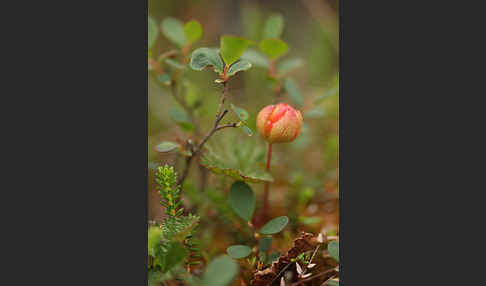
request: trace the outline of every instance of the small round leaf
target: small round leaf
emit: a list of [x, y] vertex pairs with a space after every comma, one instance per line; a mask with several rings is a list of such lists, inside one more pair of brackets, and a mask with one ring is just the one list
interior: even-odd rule
[[166, 17], [161, 24], [161, 28], [164, 35], [172, 42], [180, 47], [184, 46], [186, 41], [184, 33], [184, 25], [180, 20], [170, 17]]
[[337, 241], [331, 241], [328, 245], [328, 250], [331, 257], [335, 259], [335, 260], [339, 262], [339, 242]]
[[220, 43], [220, 52], [223, 59], [226, 65], [230, 65], [237, 61], [252, 42], [249, 40], [244, 38], [232, 36], [222, 36]]
[[263, 52], [272, 59], [275, 59], [285, 54], [288, 50], [288, 45], [283, 41], [279, 39], [265, 39], [260, 42], [259, 47], [262, 52]]
[[243, 245], [234, 245], [229, 247], [228, 247], [226, 251], [231, 257], [235, 259], [239, 259], [244, 258], [251, 254], [252, 250], [250, 247]]
[[238, 271], [238, 266], [236, 262], [227, 255], [221, 255], [214, 259], [207, 267], [205, 272], [203, 276], [203, 284], [206, 286], [227, 286], [232, 282]]
[[283, 216], [272, 219], [268, 222], [261, 228], [259, 232], [262, 234], [274, 234], [280, 232], [287, 224], [289, 220], [287, 216]]
[[193, 43], [197, 41], [201, 38], [202, 34], [202, 28], [199, 22], [195, 20], [192, 20], [184, 24], [184, 31], [185, 37], [190, 41], [188, 42]]

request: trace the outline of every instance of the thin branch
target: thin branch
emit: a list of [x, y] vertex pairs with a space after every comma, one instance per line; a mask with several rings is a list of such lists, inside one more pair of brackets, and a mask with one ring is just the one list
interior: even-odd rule
[[323, 286], [327, 284], [329, 280], [330, 280], [337, 276], [337, 274], [333, 275], [323, 282], [320, 286]]

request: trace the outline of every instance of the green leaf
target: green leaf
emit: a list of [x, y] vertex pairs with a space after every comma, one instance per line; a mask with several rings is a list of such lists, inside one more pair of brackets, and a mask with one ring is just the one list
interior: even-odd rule
[[195, 128], [194, 127], [190, 119], [190, 118], [185, 111], [179, 108], [173, 108], [169, 110], [169, 116], [180, 126], [185, 130], [189, 132], [193, 130]]
[[234, 75], [238, 72], [247, 70], [252, 67], [251, 63], [245, 60], [239, 60], [230, 66], [227, 72], [227, 76], [229, 77]]
[[185, 66], [169, 58], [167, 58], [166, 60], [165, 58], [165, 63], [174, 68], [182, 70], [185, 69]]
[[259, 49], [272, 59], [275, 59], [285, 54], [288, 50], [288, 45], [283, 41], [279, 39], [265, 39], [259, 42]]
[[281, 14], [272, 14], [267, 20], [264, 27], [263, 35], [264, 39], [275, 38], [279, 38], [281, 35], [283, 31], [284, 25], [284, 20]]
[[248, 136], [252, 136], [253, 134], [252, 130], [245, 125], [243, 125], [239, 127], [244, 130], [248, 135]]
[[242, 181], [236, 181], [231, 185], [229, 195], [229, 202], [234, 211], [242, 218], [246, 221], [250, 221], [252, 219], [256, 204], [255, 197], [254, 193], [249, 185]]
[[245, 121], [247, 120], [249, 116], [247, 111], [245, 109], [237, 107], [233, 104], [230, 105], [232, 110], [237, 116], [241, 121]]
[[165, 85], [169, 86], [171, 83], [171, 76], [169, 74], [165, 73], [157, 76], [158, 81]]
[[304, 113], [304, 118], [308, 119], [309, 118], [320, 118], [324, 117], [325, 114], [320, 108], [316, 107]]
[[230, 284], [234, 279], [238, 271], [238, 266], [236, 262], [227, 255], [221, 255], [216, 258], [208, 265], [204, 274], [203, 275], [203, 282], [205, 286], [226, 286]]
[[184, 258], [188, 255], [188, 251], [179, 243], [177, 242], [173, 242], [168, 245], [165, 252], [165, 255], [161, 256], [160, 257], [159, 264], [160, 262], [162, 268], [162, 272], [164, 273], [168, 271], [175, 266], [184, 260]]
[[271, 253], [268, 257], [266, 262], [267, 264], [271, 264], [271, 263], [279, 258], [281, 254], [280, 251], [276, 251], [278, 252]]
[[148, 49], [151, 49], [153, 46], [157, 38], [158, 33], [158, 29], [156, 21], [150, 16], [148, 18]]
[[259, 233], [264, 234], [275, 234], [281, 231], [287, 224], [289, 220], [287, 216], [281, 216], [276, 218], [275, 218], [266, 223], [260, 230]]
[[278, 73], [280, 76], [284, 75], [289, 72], [304, 65], [304, 61], [302, 59], [298, 58], [289, 58], [291, 59], [286, 59], [280, 62], [277, 67]]
[[194, 20], [192, 20], [184, 24], [184, 33], [185, 37], [190, 43], [194, 43], [198, 41], [201, 37], [203, 32], [202, 29], [201, 25], [198, 21]]
[[307, 225], [313, 225], [319, 223], [320, 223], [321, 219], [320, 217], [310, 217], [300, 216], [298, 219], [300, 223]]
[[163, 141], [155, 147], [156, 151], [161, 152], [169, 152], [175, 150], [179, 147], [179, 144], [175, 142], [165, 141]]
[[270, 247], [272, 243], [273, 239], [272, 237], [263, 237], [259, 239], [259, 251], [264, 252], [266, 252]]
[[297, 84], [293, 79], [287, 78], [284, 82], [284, 87], [287, 92], [289, 96], [298, 106], [302, 106], [303, 104], [303, 98], [301, 94]]
[[182, 48], [185, 45], [186, 41], [184, 33], [184, 24], [180, 20], [170, 17], [166, 17], [161, 24], [161, 28], [164, 35], [173, 43]]
[[251, 43], [251, 41], [247, 39], [239, 37], [233, 36], [222, 36], [220, 43], [220, 49], [221, 55], [226, 65], [231, 65], [240, 58], [243, 53], [248, 47]]
[[322, 95], [318, 97], [314, 100], [315, 105], [316, 104], [320, 103], [325, 99], [332, 96], [340, 94], [339, 93], [339, 87], [335, 87], [330, 89]]
[[264, 169], [266, 150], [264, 144], [256, 140], [250, 140], [247, 142], [239, 136], [235, 136], [229, 132], [225, 132], [220, 135], [223, 139], [212, 141], [205, 145], [206, 152], [204, 152], [201, 163], [204, 167], [217, 174], [229, 176], [235, 179], [253, 183], [272, 182], [274, 178]]
[[155, 256], [155, 249], [160, 245], [161, 241], [162, 229], [159, 227], [155, 226], [151, 226], [148, 231], [148, 254], [152, 256]]
[[268, 60], [264, 55], [257, 51], [252, 49], [248, 49], [242, 54], [241, 59], [249, 61], [251, 64], [256, 66], [261, 67], [268, 69], [270, 65]]
[[224, 69], [222, 60], [217, 49], [213, 48], [200, 48], [195, 50], [192, 54], [190, 63], [190, 67], [195, 70], [201, 71], [208, 66], [212, 66], [218, 74], [222, 74]]
[[332, 279], [327, 282], [328, 285], [331, 286], [339, 286], [339, 279], [335, 278], [336, 279]]
[[229, 247], [228, 247], [226, 251], [231, 257], [235, 259], [239, 259], [244, 258], [251, 254], [252, 250], [250, 247], [243, 245], [234, 245]]
[[331, 241], [328, 245], [328, 250], [331, 257], [335, 259], [335, 260], [339, 262], [339, 242], [337, 241]]

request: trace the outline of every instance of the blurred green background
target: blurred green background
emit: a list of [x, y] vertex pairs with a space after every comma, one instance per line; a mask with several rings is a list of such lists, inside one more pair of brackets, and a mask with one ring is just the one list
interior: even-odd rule
[[[203, 28], [203, 38], [192, 47], [191, 51], [199, 47], [218, 47], [220, 37], [227, 34], [246, 37], [256, 42], [261, 40], [265, 21], [273, 12], [283, 15], [285, 23], [281, 39], [288, 43], [290, 51], [278, 61], [297, 58], [302, 60], [303, 65], [291, 71], [287, 76], [296, 82], [303, 100], [301, 107], [284, 91], [279, 101], [288, 103], [302, 111], [304, 118], [304, 126], [300, 134], [294, 142], [274, 145], [271, 172], [275, 179], [270, 188], [271, 216], [288, 215], [292, 226], [284, 236], [290, 239], [300, 230], [317, 232], [324, 227], [335, 234], [339, 229], [338, 190], [338, 129], [339, 93], [338, 88], [339, 48], [338, 1], [298, 0], [294, 1], [176, 0], [148, 0], [148, 13], [159, 25], [163, 19], [169, 16], [186, 22], [192, 19], [198, 20]], [[167, 164], [174, 166], [180, 174], [184, 165], [184, 158], [177, 153], [158, 153], [154, 147], [162, 141], [182, 141], [194, 135], [174, 123], [170, 115], [178, 105], [170, 94], [170, 89], [159, 84], [156, 77], [149, 73], [148, 98], [149, 220], [161, 221], [164, 216], [159, 203], [159, 195], [155, 189], [153, 170], [156, 166]], [[211, 146], [231, 145], [233, 151], [249, 146], [264, 154], [265, 143], [256, 131], [255, 120], [260, 109], [274, 102], [274, 96], [267, 78], [267, 70], [254, 65], [250, 70], [239, 73], [230, 80], [227, 104], [232, 103], [247, 110], [249, 114], [249, 126], [254, 132], [253, 136], [248, 136], [239, 128], [229, 128], [215, 134], [207, 144]], [[183, 198], [185, 205], [202, 217], [200, 235], [214, 252], [223, 251], [235, 234], [230, 230], [221, 230], [219, 221], [204, 220], [211, 217], [211, 211], [216, 212], [219, 219], [223, 217], [227, 189], [234, 179], [208, 172], [207, 190], [199, 190], [197, 186], [200, 174], [199, 166], [193, 164], [184, 187]], [[195, 114], [203, 133], [210, 129], [213, 123], [222, 87], [214, 82], [218, 75], [209, 70], [199, 72], [186, 67], [180, 81], [187, 101], [198, 105]], [[151, 53], [155, 57], [176, 47], [159, 32]], [[258, 197], [257, 211], [261, 205], [262, 184], [251, 184]], [[226, 231], [228, 241], [211, 241], [208, 237]], [[236, 117], [229, 114], [222, 122], [233, 122]], [[235, 219], [228, 214], [226, 223], [234, 223]], [[250, 48], [256, 50], [256, 45]]]

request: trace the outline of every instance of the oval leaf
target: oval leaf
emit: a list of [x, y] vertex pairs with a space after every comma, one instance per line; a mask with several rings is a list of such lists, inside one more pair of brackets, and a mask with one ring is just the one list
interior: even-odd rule
[[199, 48], [194, 51], [191, 56], [190, 67], [195, 70], [201, 71], [208, 66], [212, 66], [218, 74], [223, 74], [223, 63], [217, 49], [213, 48]]
[[297, 83], [292, 79], [286, 79], [284, 83], [284, 87], [287, 92], [289, 96], [298, 106], [302, 106], [303, 104], [303, 98], [298, 87]]
[[156, 151], [161, 152], [169, 152], [175, 150], [179, 147], [179, 144], [175, 142], [165, 141], [163, 142], [162, 142], [155, 147]]
[[148, 20], [148, 49], [151, 49], [157, 38], [158, 30], [157, 24], [155, 20], [151, 17], [149, 15]]
[[273, 240], [273, 238], [271, 237], [263, 237], [258, 240], [259, 245], [259, 251], [264, 252], [266, 252], [270, 247]]
[[229, 202], [234, 211], [242, 218], [247, 221], [250, 221], [253, 215], [255, 208], [256, 203], [255, 200], [255, 196], [252, 190], [249, 185], [242, 181], [236, 181], [231, 185], [230, 189], [229, 198]]
[[247, 39], [239, 37], [231, 36], [222, 36], [220, 43], [220, 49], [221, 55], [226, 65], [230, 65], [237, 61], [248, 47], [251, 43], [251, 41]]
[[165, 18], [161, 24], [161, 28], [164, 35], [172, 42], [180, 47], [184, 46], [186, 41], [184, 33], [184, 26], [183, 24], [180, 20], [170, 17], [166, 18]]
[[239, 259], [244, 258], [251, 254], [252, 250], [250, 247], [243, 245], [234, 245], [229, 247], [228, 247], [226, 251], [231, 257], [235, 259]]
[[304, 61], [302, 59], [298, 58], [290, 58], [292, 59], [287, 59], [278, 64], [278, 73], [280, 76], [284, 75], [292, 70], [303, 66], [304, 65]]
[[288, 45], [283, 41], [279, 39], [265, 39], [260, 42], [259, 47], [262, 52], [263, 52], [272, 59], [275, 59], [285, 54], [288, 50]]
[[284, 20], [281, 14], [272, 14], [267, 20], [264, 27], [263, 36], [265, 39], [274, 38], [279, 38], [281, 35], [283, 31], [284, 25]]
[[225, 286], [231, 283], [236, 275], [238, 271], [238, 266], [236, 262], [227, 255], [221, 255], [214, 259], [207, 267], [205, 272], [203, 276], [203, 281], [204, 285], [209, 286]]
[[241, 121], [245, 121], [247, 120], [249, 116], [247, 111], [245, 109], [237, 107], [233, 104], [230, 105], [232, 110], [237, 116]]
[[262, 234], [275, 234], [281, 231], [287, 224], [289, 220], [287, 216], [283, 216], [272, 219], [268, 222], [261, 228], [259, 232]]
[[335, 259], [335, 260], [339, 262], [339, 242], [337, 241], [331, 241], [328, 245], [328, 250], [331, 257]]
[[186, 38], [190, 43], [194, 43], [200, 39], [202, 35], [202, 28], [199, 22], [195, 20], [191, 20], [184, 25], [184, 33]]
[[269, 61], [264, 55], [257, 51], [252, 49], [248, 49], [242, 54], [241, 59], [247, 60], [248, 61], [253, 65], [260, 67], [267, 68], [268, 70], [269, 66]]
[[234, 75], [238, 72], [247, 70], [252, 67], [251, 63], [245, 60], [241, 60], [231, 65], [228, 70], [227, 75], [229, 77]]

